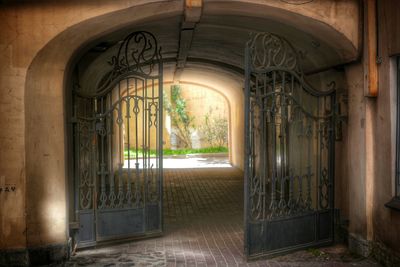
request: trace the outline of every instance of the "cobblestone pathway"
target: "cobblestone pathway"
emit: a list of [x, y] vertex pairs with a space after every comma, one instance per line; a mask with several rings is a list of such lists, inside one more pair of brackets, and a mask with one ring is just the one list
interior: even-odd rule
[[243, 258], [243, 186], [242, 173], [234, 168], [223, 168], [219, 169], [171, 169], [165, 171], [164, 198], [165, 235], [161, 237], [100, 248], [81, 251], [71, 258], [64, 266], [206, 266], [324, 266], [380, 266], [371, 260], [357, 257], [350, 254], [344, 246], [336, 246], [314, 250], [301, 251], [272, 259], [246, 263]]

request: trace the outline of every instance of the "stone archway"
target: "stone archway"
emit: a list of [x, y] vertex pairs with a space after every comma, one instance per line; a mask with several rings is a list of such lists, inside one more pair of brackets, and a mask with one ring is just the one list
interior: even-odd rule
[[[125, 9], [89, 19], [67, 29], [46, 44], [35, 57], [29, 67], [25, 84], [25, 105], [26, 197], [26, 247], [40, 247], [50, 245], [66, 246], [68, 237], [67, 192], [66, 188], [69, 168], [67, 163], [68, 153], [67, 134], [68, 124], [65, 104], [67, 100], [66, 90], [72, 88], [68, 78], [76, 59], [102, 36], [127, 26], [154, 20], [183, 14], [183, 7], [181, 1], [155, 2]], [[285, 31], [287, 25], [295, 25], [328, 42], [332, 41], [333, 51], [337, 51], [337, 63], [349, 62], [357, 57], [357, 34], [355, 34], [356, 22], [349, 33], [348, 28], [339, 27], [335, 21], [336, 17], [324, 20], [324, 11], [333, 9], [326, 6], [315, 6], [311, 9], [307, 9], [295, 11], [292, 7], [273, 4], [261, 4], [250, 1], [244, 1], [232, 6], [216, 2], [205, 7], [205, 11], [209, 10], [210, 14], [225, 14], [229, 16], [245, 16], [256, 19], [266, 16], [277, 25], [285, 25], [280, 30]], [[200, 62], [206, 65], [214, 64], [218, 68], [226, 68], [223, 64], [218, 65], [213, 62]], [[222, 30], [232, 30], [233, 26], [222, 26]], [[313, 15], [314, 8], [320, 10], [319, 15]], [[327, 67], [335, 62], [328, 62]], [[244, 14], [241, 10], [247, 10]]]

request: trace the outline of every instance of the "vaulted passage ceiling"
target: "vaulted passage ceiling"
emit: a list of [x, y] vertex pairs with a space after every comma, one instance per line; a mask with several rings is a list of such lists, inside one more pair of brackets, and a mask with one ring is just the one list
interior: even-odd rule
[[[285, 37], [295, 48], [299, 54], [304, 72], [309, 73], [345, 63], [355, 59], [357, 55], [357, 51], [350, 41], [340, 33], [317, 21], [297, 14], [271, 7], [263, 7], [255, 5], [248, 5], [246, 9], [240, 10], [238, 6], [232, 5], [230, 9], [221, 9], [212, 4], [216, 1], [199, 1], [199, 6], [185, 6], [184, 15], [161, 19], [125, 28], [103, 37], [84, 55], [78, 65], [80, 84], [85, 91], [94, 91], [101, 79], [111, 68], [109, 62], [113, 55], [117, 54], [121, 40], [131, 32], [144, 30], [153, 33], [162, 49], [162, 53], [164, 64], [164, 81], [179, 81], [187, 70], [201, 69], [213, 72], [223, 70], [230, 72], [234, 75], [243, 76], [244, 56], [245, 45], [252, 33], [261, 32], [269, 32]], [[324, 36], [329, 36], [329, 40]]]

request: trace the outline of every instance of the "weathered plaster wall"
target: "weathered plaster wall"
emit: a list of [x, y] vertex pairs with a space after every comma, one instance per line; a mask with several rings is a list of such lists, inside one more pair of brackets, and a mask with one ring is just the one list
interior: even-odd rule
[[347, 183], [349, 198], [347, 203], [340, 203], [345, 206], [340, 209], [349, 211], [342, 216], [349, 216], [350, 223], [349, 228], [349, 232], [356, 235], [366, 236], [366, 181], [365, 183], [366, 167], [365, 161], [366, 159], [366, 125], [365, 112], [366, 106], [364, 94], [364, 89], [363, 66], [361, 63], [356, 63], [346, 67], [346, 73], [348, 93], [348, 112], [347, 133], [345, 133], [345, 141], [348, 145], [346, 148], [347, 152], [346, 157], [348, 167], [345, 175], [345, 179]]
[[371, 248], [375, 246], [376, 242], [383, 244], [393, 251], [400, 252], [400, 212], [389, 209], [384, 205], [395, 195], [395, 148], [396, 142], [395, 135], [396, 123], [395, 119], [396, 97], [396, 70], [395, 58], [390, 56], [391, 49], [400, 45], [391, 37], [399, 33], [392, 28], [387, 27], [396, 19], [391, 11], [395, 7], [393, 1], [380, 1], [379, 18], [379, 44], [378, 53], [382, 58], [382, 62], [379, 66], [378, 96], [374, 98], [366, 97], [364, 94], [368, 77], [365, 60], [365, 50], [361, 62], [346, 66], [346, 74], [348, 87], [349, 109], [344, 142], [346, 143], [346, 156], [347, 166], [341, 166], [340, 170], [345, 182], [341, 182], [341, 186], [348, 188], [348, 201], [338, 201], [338, 206], [343, 212], [344, 217], [349, 218], [349, 233], [359, 241], [367, 245], [365, 253], [369, 253]]
[[398, 1], [387, 1], [381, 1], [379, 18], [380, 50], [382, 58], [382, 63], [379, 67], [379, 94], [377, 98], [369, 100], [369, 107], [371, 120], [373, 124], [373, 130], [371, 134], [371, 150], [373, 151], [371, 163], [373, 174], [373, 178], [371, 182], [372, 194], [370, 197], [373, 200], [371, 204], [371, 227], [373, 231], [373, 240], [379, 242], [383, 243], [400, 254], [400, 212], [389, 209], [384, 206], [394, 195], [394, 190], [395, 165], [394, 161], [396, 156], [394, 148], [396, 143], [394, 135], [396, 127], [396, 122], [394, 119], [394, 112], [397, 105], [395, 101], [396, 97], [397, 89], [395, 57], [390, 57], [389, 54], [391, 46], [400, 47], [400, 40], [392, 38], [400, 33], [394, 27], [390, 32], [388, 24], [398, 19], [398, 14], [394, 15], [391, 9], [400, 7]]
[[[119, 1], [103, 0], [75, 1], [43, 1], [32, 3], [8, 4], [0, 7], [0, 14], [3, 26], [0, 30], [0, 55], [2, 62], [0, 69], [0, 123], [2, 127], [0, 134], [0, 176], [5, 184], [16, 184], [16, 193], [1, 194], [0, 223], [0, 249], [32, 247], [65, 242], [67, 237], [66, 186], [67, 182], [65, 124], [64, 91], [69, 63], [81, 48], [103, 35], [136, 23], [172, 16], [181, 16], [183, 11], [183, 1], [127, 0]], [[223, 12], [226, 7], [230, 13], [263, 16], [258, 10], [267, 10], [268, 6], [275, 5], [274, 14], [268, 13], [273, 17], [291, 24], [300, 26], [314, 34], [320, 29], [322, 35], [330, 37], [340, 51], [337, 35], [350, 40], [341, 54], [347, 59], [352, 60], [357, 49], [358, 19], [345, 20], [342, 14], [349, 18], [358, 14], [356, 1], [341, 1], [351, 14], [338, 12], [338, 6], [326, 1], [319, 1], [318, 5], [307, 5], [300, 8], [284, 4], [278, 8], [273, 1], [263, 2], [241, 10], [229, 9], [225, 1], [214, 1], [212, 8], [214, 13]], [[233, 131], [243, 129], [240, 120], [243, 111], [238, 108], [234, 114]], [[291, 11], [301, 14], [300, 20], [289, 19]], [[238, 144], [237, 153], [233, 151], [233, 159], [243, 151], [243, 147]], [[249, 1], [236, 1], [242, 7]], [[287, 10], [278, 15], [278, 10]], [[263, 9], [258, 8], [263, 5]]]

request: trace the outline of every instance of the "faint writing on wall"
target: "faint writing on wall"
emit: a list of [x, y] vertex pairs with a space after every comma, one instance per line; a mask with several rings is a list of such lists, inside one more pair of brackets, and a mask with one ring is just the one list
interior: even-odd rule
[[11, 184], [5, 183], [5, 176], [0, 176], [0, 194], [5, 193], [15, 192], [16, 190], [16, 186], [15, 184]]

